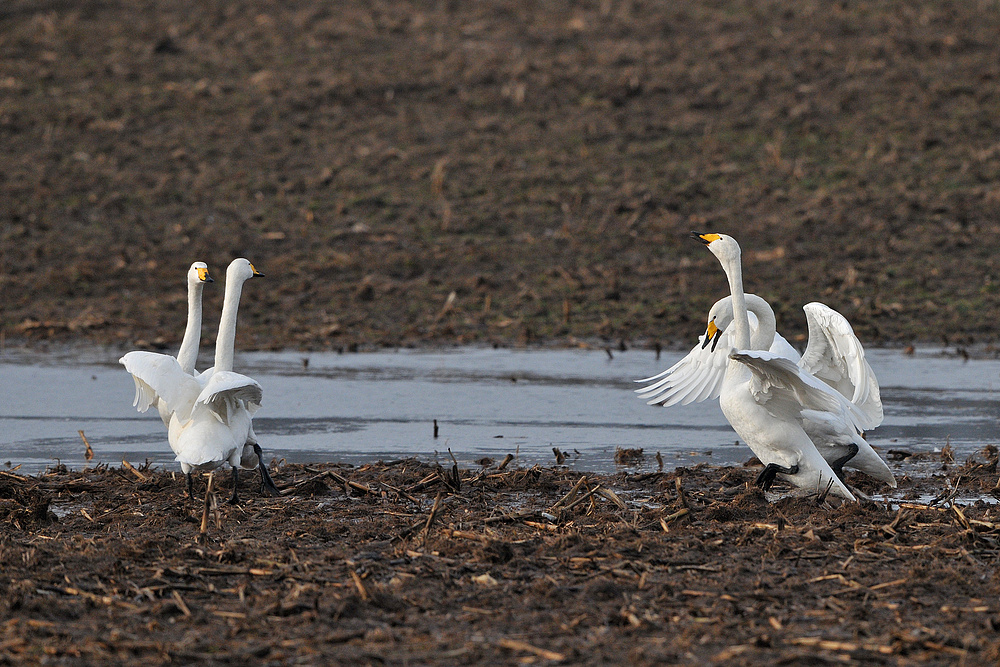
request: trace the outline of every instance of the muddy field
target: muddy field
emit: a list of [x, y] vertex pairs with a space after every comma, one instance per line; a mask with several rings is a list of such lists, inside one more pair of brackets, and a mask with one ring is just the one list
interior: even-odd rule
[[[523, 468], [490, 461], [481, 469], [460, 471], [406, 459], [362, 467], [271, 465], [283, 498], [259, 498], [256, 479], [243, 478], [241, 507], [214, 503], [229, 496], [228, 474], [213, 480], [218, 496], [199, 478], [194, 501], [186, 499], [181, 475], [143, 468], [52, 470], [35, 478], [0, 472], [0, 620], [0, 663], [97, 663], [334, 664], [622, 663], [637, 664], [995, 664], [1000, 655], [1000, 515], [994, 500], [999, 496], [996, 448], [989, 448], [961, 465], [936, 456], [894, 465], [901, 486], [890, 498], [839, 506], [815, 496], [765, 495], [748, 485], [757, 469], [695, 467], [665, 473], [585, 475], [562, 468]], [[873, 495], [877, 490], [858, 477], [848, 479]]]
[[[997, 338], [1000, 144], [1000, 13], [993, 2], [964, 0], [938, 2], [598, 1], [384, 2], [112, 0], [7, 0], [0, 8], [0, 332], [8, 339], [78, 339], [124, 345], [176, 345], [184, 325], [183, 271], [194, 260], [207, 261], [219, 277], [233, 256], [247, 255], [269, 278], [246, 289], [239, 346], [341, 348], [432, 343], [672, 344], [693, 339], [710, 304], [726, 290], [715, 258], [685, 236], [689, 229], [732, 232], [744, 243], [747, 287], [772, 300], [786, 334], [805, 332], [801, 304], [819, 298], [847, 315], [866, 342], [991, 342]], [[210, 313], [219, 311], [222, 289], [206, 290]]]
[[[179, 343], [185, 315], [184, 273], [193, 260], [208, 262], [218, 280], [234, 256], [248, 256], [267, 276], [244, 289], [237, 348], [347, 349], [422, 344], [680, 345], [694, 340], [711, 303], [727, 291], [718, 262], [686, 233], [692, 229], [733, 233], [743, 244], [746, 286], [774, 304], [780, 330], [792, 339], [805, 333], [801, 304], [819, 299], [846, 314], [865, 343], [995, 344], [1000, 285], [995, 249], [1000, 245], [1000, 11], [986, 0], [923, 3], [568, 0], [482, 2], [5, 0], [0, 9], [0, 340], [162, 347]], [[0, 470], [0, 664], [187, 663], [456, 663], [996, 664], [1000, 659], [1000, 519], [995, 449], [968, 461], [898, 461], [899, 493], [855, 506], [748, 489], [756, 469], [702, 467], [661, 474], [583, 475], [563, 468], [449, 471], [411, 460], [362, 467], [279, 465], [273, 471], [285, 497], [262, 499], [248, 478], [238, 507], [185, 499], [181, 477], [148, 469], [54, 470], [34, 478]], [[206, 288], [206, 345], [211, 345], [223, 289]]]

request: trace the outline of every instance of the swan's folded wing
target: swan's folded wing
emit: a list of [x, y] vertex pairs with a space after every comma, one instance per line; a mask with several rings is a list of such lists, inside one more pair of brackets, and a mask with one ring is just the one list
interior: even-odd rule
[[247, 376], [230, 371], [214, 372], [197, 398], [197, 404], [210, 404], [216, 406], [220, 406], [231, 401], [242, 402], [251, 414], [255, 413], [260, 406], [262, 399], [262, 389], [259, 383]]
[[637, 381], [653, 383], [635, 391], [650, 404], [659, 404], [665, 406], [680, 404], [684, 405], [719, 396], [728, 363], [727, 356], [732, 347], [731, 336], [726, 332], [720, 332], [718, 341], [713, 345], [704, 346], [705, 338], [704, 333], [699, 339], [699, 343], [681, 360], [665, 371], [655, 376]]
[[821, 303], [813, 302], [804, 306], [809, 330], [809, 342], [799, 365], [807, 372], [817, 377], [836, 389], [859, 408], [867, 416], [863, 428], [870, 429], [879, 425], [884, 418], [877, 378], [866, 360], [863, 347], [846, 318], [836, 311]]
[[814, 411], [829, 412], [843, 419], [857, 430], [861, 430], [866, 417], [856, 406], [823, 382], [805, 372], [795, 363], [769, 351], [732, 351], [731, 358], [742, 363], [749, 368], [752, 374], [751, 391], [755, 399], [777, 418], [787, 420], [794, 419], [803, 420], [803, 411]]
[[796, 362], [800, 361], [801, 355], [781, 334], [775, 333], [771, 346], [770, 345], [769, 351]]
[[120, 361], [135, 380], [136, 392], [134, 404], [140, 412], [144, 412], [159, 399], [163, 401], [169, 413], [177, 413], [184, 420], [190, 414], [200, 389], [198, 382], [191, 376], [184, 372], [175, 358], [168, 355], [142, 351], [134, 351], [123, 356]]

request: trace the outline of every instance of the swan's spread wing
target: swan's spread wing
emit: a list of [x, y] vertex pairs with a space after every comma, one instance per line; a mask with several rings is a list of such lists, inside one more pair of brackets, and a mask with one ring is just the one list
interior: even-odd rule
[[144, 413], [154, 404], [160, 399], [153, 388], [138, 376], [133, 375], [136, 391], [133, 402], [133, 406], [137, 408], [138, 412]]
[[803, 369], [836, 389], [861, 410], [866, 417], [863, 428], [870, 429], [879, 425], [884, 418], [877, 378], [865, 358], [864, 350], [848, 321], [838, 312], [821, 303], [813, 302], [804, 306], [809, 330], [809, 342], [800, 363]]
[[776, 418], [784, 420], [804, 420], [803, 411], [829, 412], [842, 419], [853, 428], [860, 430], [866, 416], [845, 398], [821, 381], [805, 372], [796, 364], [790, 360], [770, 352], [760, 351], [734, 351], [729, 357], [747, 366], [752, 373], [751, 390], [755, 400], [762, 405]]
[[197, 399], [197, 403], [211, 405], [221, 415], [225, 415], [237, 402], [249, 411], [251, 415], [259, 409], [262, 399], [262, 388], [256, 381], [247, 376], [230, 371], [220, 371], [212, 374]]
[[635, 391], [650, 404], [659, 404], [665, 406], [679, 404], [684, 405], [719, 396], [728, 363], [727, 355], [732, 348], [731, 335], [728, 331], [722, 331], [714, 345], [710, 343], [704, 347], [705, 335], [700, 336], [699, 343], [685, 357], [668, 369], [655, 376], [637, 381], [653, 383]]
[[135, 380], [136, 392], [134, 404], [140, 412], [144, 412], [160, 398], [166, 405], [168, 412], [175, 413], [184, 418], [189, 415], [201, 387], [194, 378], [183, 371], [175, 358], [168, 355], [142, 351], [135, 351], [125, 355], [119, 360]]

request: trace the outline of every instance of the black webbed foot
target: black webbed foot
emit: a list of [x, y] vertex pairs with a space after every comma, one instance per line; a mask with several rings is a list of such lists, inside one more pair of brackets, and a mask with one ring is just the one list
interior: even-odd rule
[[773, 463], [766, 465], [756, 479], [754, 483], [764, 491], [769, 490], [774, 481], [777, 474], [795, 475], [799, 469], [797, 465], [789, 467], [783, 467]]

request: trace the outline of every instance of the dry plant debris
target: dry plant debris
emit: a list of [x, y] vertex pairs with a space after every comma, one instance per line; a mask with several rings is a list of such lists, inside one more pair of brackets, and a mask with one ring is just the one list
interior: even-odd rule
[[274, 499], [255, 497], [247, 479], [247, 502], [236, 507], [186, 500], [182, 476], [154, 469], [100, 467], [75, 473], [59, 467], [36, 477], [0, 472], [0, 625], [0, 663], [76, 662], [182, 662], [247, 663], [328, 662], [459, 664], [494, 662], [786, 664], [808, 661], [905, 665], [932, 662], [990, 663], [1000, 658], [1000, 510], [985, 500], [997, 484], [996, 458], [987, 451], [967, 462], [932, 474], [900, 474], [900, 489], [893, 499], [835, 506], [812, 497], [768, 496], [749, 486], [754, 470], [700, 466], [663, 473], [602, 475], [555, 468], [457, 470], [408, 459], [370, 465], [285, 465], [273, 471], [284, 496]]

